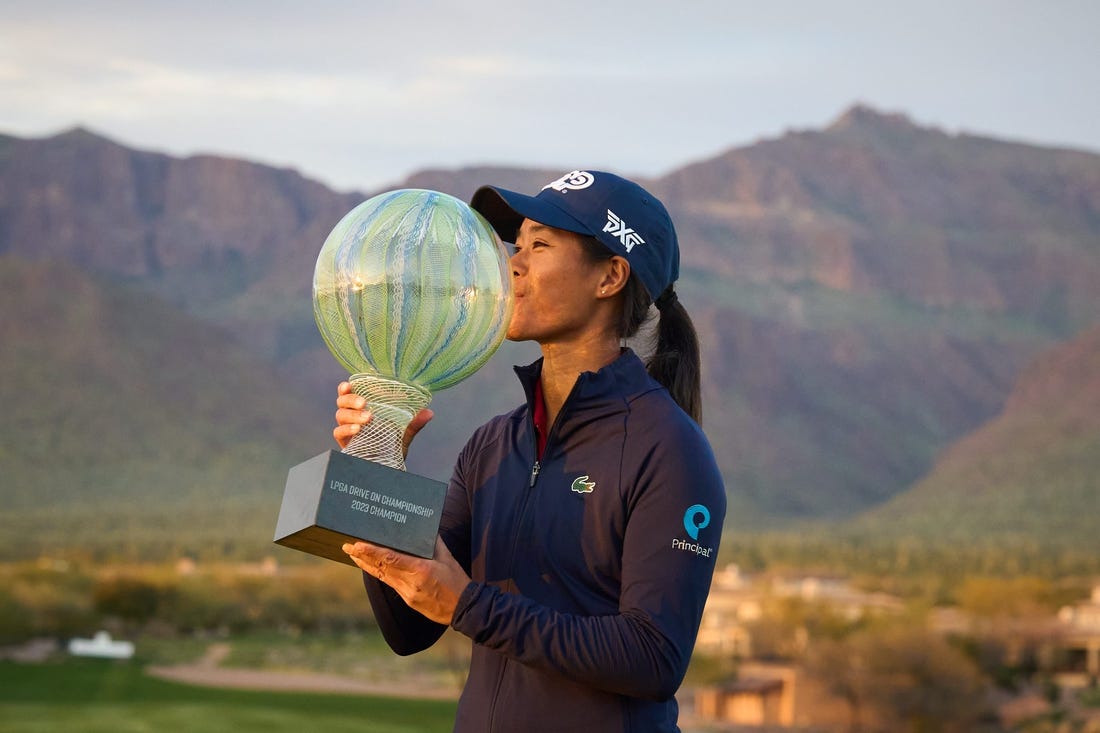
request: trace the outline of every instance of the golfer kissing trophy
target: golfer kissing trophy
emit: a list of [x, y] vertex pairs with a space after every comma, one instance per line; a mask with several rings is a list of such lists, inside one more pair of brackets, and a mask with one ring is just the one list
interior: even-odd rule
[[336, 359], [350, 372], [352, 389], [364, 398], [372, 417], [342, 452], [328, 451], [293, 467], [289, 472], [274, 538], [275, 543], [352, 565], [341, 544], [362, 539], [422, 557], [432, 557], [446, 490], [443, 483], [405, 472], [402, 438], [412, 418], [429, 403], [432, 393], [460, 382], [481, 367], [502, 343], [513, 308], [508, 252], [486, 219], [457, 198], [433, 191], [406, 189], [380, 194], [354, 208], [332, 229], [319, 254], [313, 278], [313, 313], [323, 339]]

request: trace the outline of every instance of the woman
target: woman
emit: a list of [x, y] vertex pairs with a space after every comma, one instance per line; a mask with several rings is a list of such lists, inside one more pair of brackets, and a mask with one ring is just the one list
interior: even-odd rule
[[[694, 330], [672, 287], [678, 275], [679, 250], [671, 219], [659, 201], [636, 184], [608, 173], [576, 170], [551, 183], [533, 197], [491, 187], [480, 188], [471, 203], [515, 249], [511, 260], [516, 300], [507, 338], [539, 342], [543, 358], [516, 371], [527, 395], [526, 404], [479, 427], [462, 451], [451, 478], [433, 560], [419, 559], [361, 541], [343, 548], [361, 569], [375, 616], [389, 645], [400, 655], [430, 647], [449, 625], [474, 642], [470, 673], [458, 707], [455, 731], [676, 731], [677, 707], [674, 696], [687, 667], [713, 571], [725, 509], [724, 487], [709, 446], [700, 429], [699, 356]], [[362, 399], [341, 384], [334, 437], [343, 447], [368, 419]], [[647, 365], [620, 342], [638, 331], [653, 299], [660, 313], [656, 352]], [[408, 430], [407, 441], [431, 416], [425, 410]]]

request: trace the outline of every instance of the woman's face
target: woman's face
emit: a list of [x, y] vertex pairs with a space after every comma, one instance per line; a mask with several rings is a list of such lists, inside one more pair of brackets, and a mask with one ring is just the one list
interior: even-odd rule
[[542, 344], [562, 342], [578, 337], [593, 326], [592, 317], [603, 272], [599, 262], [592, 262], [584, 254], [581, 235], [546, 226], [525, 218], [517, 234], [514, 253], [510, 260], [515, 297], [513, 313], [506, 337], [512, 341], [534, 340]]

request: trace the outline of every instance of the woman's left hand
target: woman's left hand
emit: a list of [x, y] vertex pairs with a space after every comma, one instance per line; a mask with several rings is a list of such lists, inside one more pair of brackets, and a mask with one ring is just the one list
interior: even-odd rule
[[393, 588], [409, 606], [431, 620], [444, 625], [450, 625], [460, 596], [470, 582], [470, 578], [454, 558], [441, 539], [437, 535], [434, 557], [429, 559], [412, 556], [367, 542], [345, 543], [342, 548], [363, 571]]

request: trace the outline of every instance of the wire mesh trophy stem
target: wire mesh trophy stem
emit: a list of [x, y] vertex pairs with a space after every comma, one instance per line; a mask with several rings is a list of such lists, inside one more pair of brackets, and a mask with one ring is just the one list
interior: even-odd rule
[[349, 381], [354, 392], [366, 400], [366, 409], [372, 416], [342, 451], [346, 454], [385, 465], [403, 471], [407, 468], [404, 461], [403, 438], [408, 425], [418, 412], [428, 405], [432, 394], [423, 388], [375, 375], [361, 373], [352, 376]]

